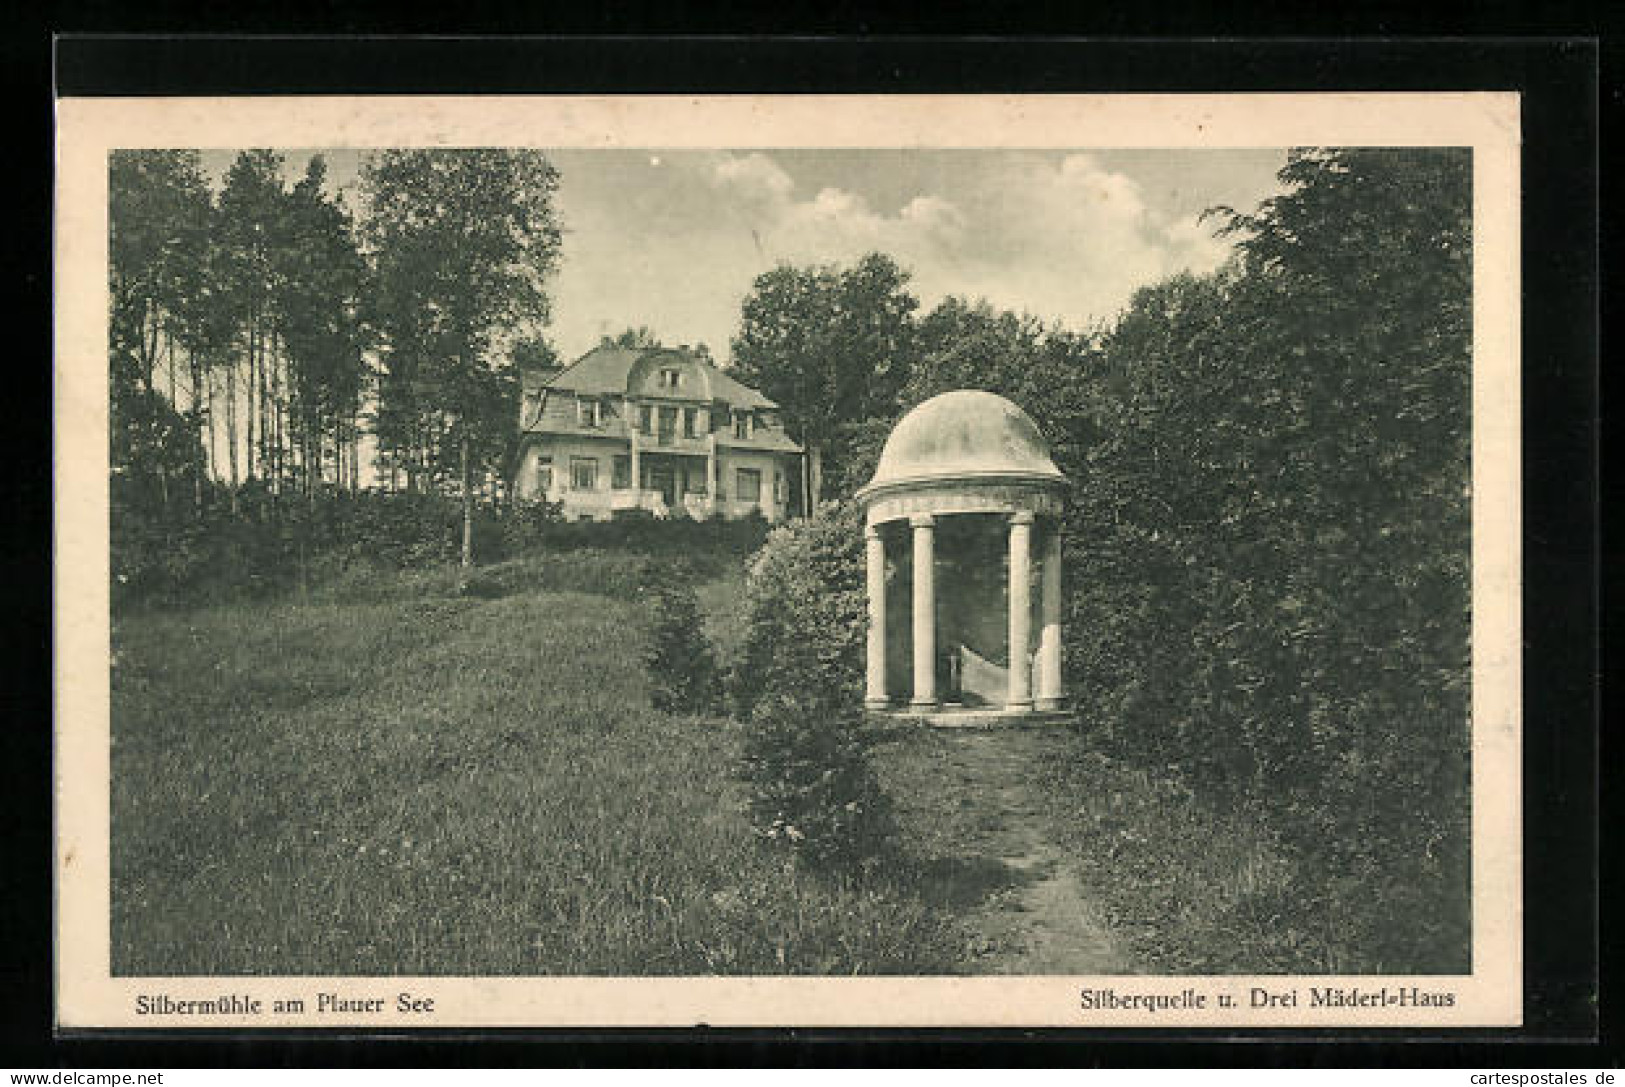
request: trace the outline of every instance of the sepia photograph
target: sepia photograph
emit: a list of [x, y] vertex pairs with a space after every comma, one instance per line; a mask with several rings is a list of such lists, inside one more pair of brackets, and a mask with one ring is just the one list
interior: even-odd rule
[[[62, 978], [99, 1026], [496, 1023], [493, 986], [552, 983], [516, 1023], [745, 1022], [919, 1022], [1258, 1022], [1517, 1021], [1516, 322], [1485, 301], [1516, 298], [1509, 191], [1487, 197], [1484, 178], [1516, 180], [1516, 137], [1492, 150], [1449, 129], [1360, 137], [1406, 112], [1345, 102], [1310, 140], [1313, 96], [1284, 96], [1241, 141], [1249, 111], [1220, 98], [1193, 128], [1177, 103], [1145, 114], [1173, 137], [1042, 120], [1099, 116], [1062, 96], [1000, 114], [924, 102], [892, 143], [805, 125], [771, 103], [650, 102], [596, 113], [523, 98], [422, 119], [431, 137], [408, 139], [397, 111], [345, 141], [344, 99], [289, 125], [221, 99], [120, 130], [116, 103], [86, 103], [62, 249], [81, 324], [59, 338], [59, 429], [83, 437], [58, 499], [92, 523], [58, 626], [83, 634], [84, 703], [62, 698], [57, 743], [81, 792], [63, 792], [59, 930], [96, 933]], [[1505, 135], [1505, 96], [1433, 96], [1439, 114]], [[594, 1010], [640, 980], [667, 982], [617, 1016]], [[1024, 1006], [979, 982], [1050, 985]], [[968, 138], [918, 138], [919, 116]], [[834, 986], [790, 1004], [795, 978]], [[175, 140], [200, 115], [207, 138]]]

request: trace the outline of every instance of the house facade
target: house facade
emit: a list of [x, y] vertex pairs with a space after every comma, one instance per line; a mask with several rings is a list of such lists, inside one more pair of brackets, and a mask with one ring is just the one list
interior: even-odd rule
[[518, 498], [562, 503], [566, 518], [608, 520], [618, 510], [643, 509], [661, 517], [736, 518], [758, 513], [773, 523], [790, 515], [801, 465], [801, 447], [786, 436], [778, 405], [687, 349], [600, 347], [559, 371], [527, 371], [523, 377], [514, 486]]

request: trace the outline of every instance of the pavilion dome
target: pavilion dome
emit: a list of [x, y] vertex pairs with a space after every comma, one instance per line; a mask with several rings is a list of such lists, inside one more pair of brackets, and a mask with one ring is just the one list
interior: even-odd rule
[[1037, 425], [1020, 407], [1001, 396], [980, 390], [957, 390], [938, 395], [918, 405], [895, 426], [884, 447], [874, 477], [859, 495], [909, 484], [928, 484], [938, 481], [996, 481], [1058, 483], [1064, 478], [1053, 462]]

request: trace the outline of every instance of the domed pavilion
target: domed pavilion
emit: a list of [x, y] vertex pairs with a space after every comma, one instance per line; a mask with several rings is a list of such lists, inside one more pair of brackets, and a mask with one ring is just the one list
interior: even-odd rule
[[867, 590], [869, 613], [865, 706], [871, 711], [919, 715], [939, 724], [977, 723], [983, 718], [1023, 718], [1063, 708], [1060, 514], [1065, 481], [1033, 419], [1011, 401], [986, 391], [958, 390], [931, 398], [908, 413], [890, 433], [872, 480], [856, 493], [866, 513]]

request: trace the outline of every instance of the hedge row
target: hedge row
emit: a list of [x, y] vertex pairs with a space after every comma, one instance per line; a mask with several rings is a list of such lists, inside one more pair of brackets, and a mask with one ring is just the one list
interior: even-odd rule
[[[312, 498], [274, 495], [253, 486], [240, 488], [234, 504], [225, 490], [214, 492], [201, 511], [156, 508], [116, 475], [112, 481], [111, 562], [115, 606], [186, 606], [275, 593], [334, 569], [425, 570], [457, 562], [460, 554], [462, 512], [459, 500], [438, 495], [374, 492], [331, 492]], [[702, 574], [713, 574], [753, 551], [766, 536], [767, 524], [758, 517], [734, 521], [662, 521], [648, 515], [618, 516], [610, 522], [564, 522], [555, 506], [534, 503], [482, 504], [476, 509], [473, 550], [481, 566], [529, 555], [566, 554], [587, 550], [682, 559]]]

